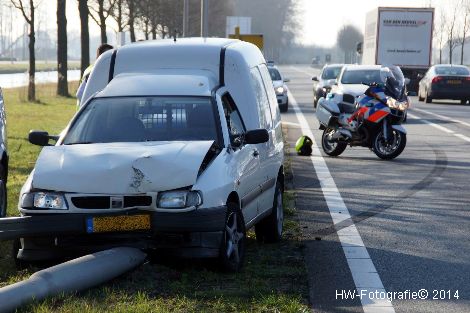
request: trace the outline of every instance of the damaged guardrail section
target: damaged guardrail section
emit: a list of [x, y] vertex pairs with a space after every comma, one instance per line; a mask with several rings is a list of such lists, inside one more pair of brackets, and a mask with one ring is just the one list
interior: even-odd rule
[[0, 289], [0, 312], [10, 312], [22, 305], [33, 300], [41, 300], [47, 297], [63, 293], [67, 293], [81, 291], [100, 284], [119, 276], [143, 263], [146, 258], [146, 254], [139, 249], [124, 247], [118, 247], [84, 256], [49, 268], [36, 272], [29, 279], [1, 288]]

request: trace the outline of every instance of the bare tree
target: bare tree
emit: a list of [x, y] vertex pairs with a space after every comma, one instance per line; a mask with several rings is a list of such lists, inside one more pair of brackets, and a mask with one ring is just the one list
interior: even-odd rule
[[100, 28], [101, 39], [101, 43], [107, 43], [106, 24], [106, 19], [112, 14], [116, 1], [117, 0], [91, 0], [88, 5], [89, 9], [90, 15]]
[[116, 23], [118, 27], [117, 32], [123, 32], [128, 23], [127, 18], [128, 18], [125, 13], [127, 2], [132, 2], [134, 1], [119, 0], [115, 0], [115, 2], [112, 12], [111, 10], [111, 15], [116, 22]]
[[67, 71], [67, 30], [66, 7], [66, 0], [57, 0], [57, 35], [58, 33], [57, 42], [57, 51], [58, 73], [58, 77], [57, 94], [61, 96], [69, 96], [68, 88]]
[[439, 50], [439, 64], [442, 64], [442, 54], [445, 42], [445, 38], [446, 28], [447, 23], [446, 14], [441, 9], [438, 22], [436, 23], [437, 25], [434, 29], [434, 36], [432, 37], [436, 38], [437, 43]]
[[355, 54], [356, 53], [357, 43], [363, 41], [363, 35], [355, 26], [351, 25], [344, 25], [342, 29], [338, 32], [337, 39], [337, 44], [340, 48], [345, 54], [344, 63], [353, 63]]
[[131, 42], [135, 42], [136, 41], [135, 28], [135, 19], [136, 17], [135, 12], [136, 14], [135, 1], [133, 0], [126, 0], [127, 4], [128, 12], [127, 11], [128, 20], [127, 25], [128, 23], [129, 29]]
[[463, 11], [462, 19], [462, 23], [461, 36], [458, 41], [458, 45], [459, 43], [461, 47], [461, 57], [460, 64], [464, 65], [464, 49], [466, 41], [466, 38], [470, 29], [470, 0], [461, 0], [461, 1], [460, 5]]
[[90, 51], [89, 53], [90, 46], [89, 29], [88, 20], [89, 12], [87, 0], [78, 0], [78, 8], [80, 17], [81, 39], [81, 76], [82, 78], [86, 69], [90, 64]]
[[447, 36], [447, 43], [449, 51], [449, 63], [452, 64], [453, 62], [453, 53], [455, 48], [457, 47], [458, 43], [457, 31], [458, 27], [457, 23], [458, 23], [457, 17], [459, 8], [459, 6], [455, 1], [452, 8], [451, 9], [451, 14], [449, 18], [447, 18], [446, 28]]
[[37, 3], [35, 4], [34, 0], [29, 0], [29, 3], [26, 3], [26, 0], [10, 0], [13, 6], [19, 10], [23, 16], [26, 22], [29, 26], [29, 32], [28, 36], [29, 38], [29, 43], [28, 47], [29, 51], [29, 72], [28, 95], [28, 101], [36, 101], [35, 86], [35, 29], [35, 10], [37, 6]]

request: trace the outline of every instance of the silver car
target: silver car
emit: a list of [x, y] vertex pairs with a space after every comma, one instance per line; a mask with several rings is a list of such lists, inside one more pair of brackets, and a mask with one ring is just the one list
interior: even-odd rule
[[285, 78], [283, 78], [280, 72], [276, 66], [269, 64], [268, 63], [268, 68], [271, 78], [273, 82], [273, 85], [276, 95], [280, 111], [283, 112], [287, 112], [288, 110], [288, 89], [285, 83], [290, 81], [289, 79]]

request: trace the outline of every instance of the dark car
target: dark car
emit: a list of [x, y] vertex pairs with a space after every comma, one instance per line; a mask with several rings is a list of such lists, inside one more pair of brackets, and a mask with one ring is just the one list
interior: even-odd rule
[[315, 76], [316, 77], [312, 77], [313, 85], [314, 106], [316, 109], [318, 101], [321, 97], [325, 97], [327, 93], [331, 90], [332, 85], [334, 84], [342, 69], [344, 65], [342, 64], [332, 64], [330, 65], [325, 65], [322, 70], [319, 78]]
[[433, 99], [441, 99], [460, 100], [462, 104], [466, 104], [470, 99], [470, 71], [466, 66], [458, 65], [452, 65], [435, 65], [430, 68], [419, 83], [418, 97], [420, 101], [424, 101], [427, 103], [431, 103]]

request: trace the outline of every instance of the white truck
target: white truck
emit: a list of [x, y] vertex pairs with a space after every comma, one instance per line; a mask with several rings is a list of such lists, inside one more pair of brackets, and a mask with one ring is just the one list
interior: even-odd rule
[[418, 81], [418, 74], [426, 72], [431, 65], [432, 51], [432, 39], [434, 15], [434, 8], [386, 7], [378, 7], [368, 13], [366, 17], [364, 41], [362, 48], [362, 64], [369, 65], [375, 64], [380, 65], [396, 65], [401, 67], [405, 77], [409, 78], [411, 81], [408, 87], [409, 91], [417, 91]]

